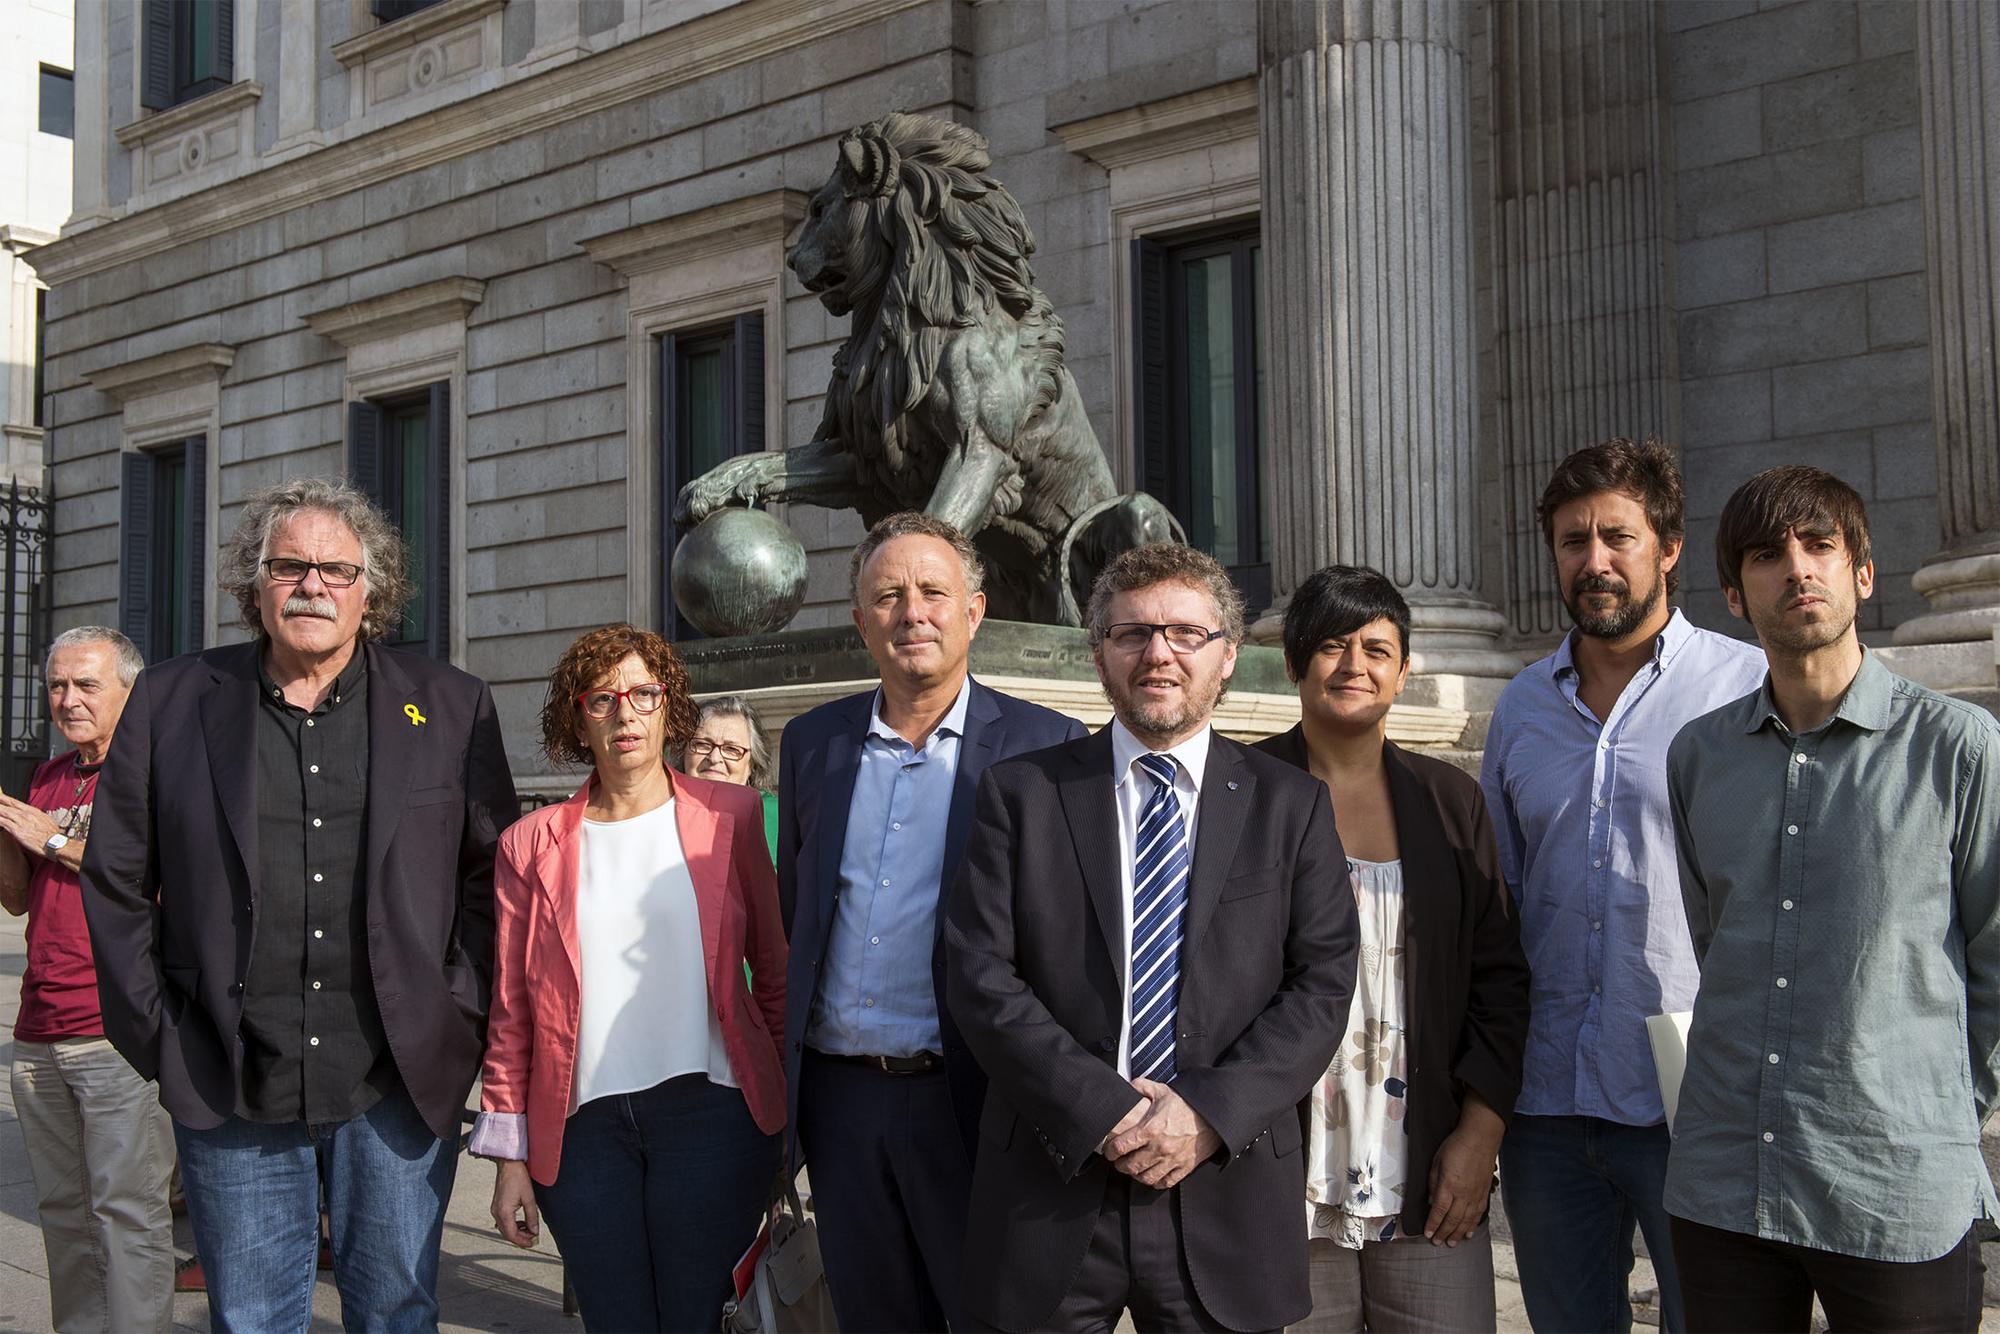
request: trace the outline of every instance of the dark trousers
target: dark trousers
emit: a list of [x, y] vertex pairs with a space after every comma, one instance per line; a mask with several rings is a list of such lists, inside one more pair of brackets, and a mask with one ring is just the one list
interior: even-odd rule
[[1839, 1254], [1712, 1227], [1675, 1217], [1671, 1222], [1681, 1275], [1682, 1294], [1690, 1334], [1732, 1334], [1737, 1331], [1808, 1331], [1814, 1294], [1818, 1296], [1833, 1334], [1867, 1331], [1949, 1332], [1978, 1330], [1981, 1319], [1984, 1266], [1973, 1230], [1945, 1255], [1925, 1262], [1897, 1263]]
[[801, 1067], [797, 1130], [806, 1163], [828, 1289], [842, 1330], [883, 1333], [966, 1328], [960, 1303], [960, 1267], [970, 1190], [971, 1167], [950, 1099], [944, 1071], [893, 1075], [806, 1049]]
[[1634, 1226], [1643, 1233], [1659, 1285], [1662, 1330], [1672, 1334], [1685, 1329], [1670, 1223], [1662, 1202], [1670, 1141], [1666, 1126], [1631, 1126], [1598, 1118], [1517, 1114], [1510, 1124], [1500, 1152], [1501, 1197], [1511, 1229], [1524, 1304], [1532, 1327], [1539, 1331], [1630, 1331], [1633, 1323], [1628, 1280], [1634, 1266]]
[[779, 1137], [759, 1131], [740, 1091], [690, 1073], [637, 1093], [606, 1096], [583, 1104], [565, 1123], [557, 1180], [550, 1186], [535, 1185], [536, 1201], [567, 1266], [585, 1328], [591, 1331], [681, 1331], [709, 1334], [720, 1327], [723, 1306], [733, 1295], [732, 1267], [754, 1240], [774, 1181], [781, 1148]]
[[1109, 1174], [1103, 1203], [1082, 1263], [1054, 1312], [1038, 1328], [1070, 1334], [1110, 1334], [1127, 1311], [1140, 1334], [1158, 1331], [1222, 1331], [1227, 1328], [1213, 1319], [1201, 1304], [1186, 1262], [1176, 1192], [1154, 1190], [1114, 1171]]

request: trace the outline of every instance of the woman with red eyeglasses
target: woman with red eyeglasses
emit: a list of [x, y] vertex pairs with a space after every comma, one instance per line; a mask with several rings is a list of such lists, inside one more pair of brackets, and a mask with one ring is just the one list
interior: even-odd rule
[[498, 1160], [492, 1214], [505, 1240], [530, 1248], [545, 1216], [563, 1255], [587, 1330], [715, 1330], [732, 1289], [731, 1266], [755, 1237], [776, 1170], [786, 1107], [781, 1058], [786, 946], [757, 790], [675, 773], [665, 756], [693, 736], [696, 716], [684, 670], [665, 639], [623, 623], [583, 634], [557, 664], [542, 715], [544, 749], [554, 761], [592, 763], [593, 771], [570, 800], [529, 814], [502, 835], [496, 868], [497, 964], [473, 1153]]

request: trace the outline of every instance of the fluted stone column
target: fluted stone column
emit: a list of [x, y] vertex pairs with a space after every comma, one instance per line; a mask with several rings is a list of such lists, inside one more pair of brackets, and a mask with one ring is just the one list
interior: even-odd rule
[[1513, 628], [1523, 638], [1545, 639], [1569, 628], [1536, 507], [1555, 466], [1573, 450], [1617, 436], [1678, 440], [1678, 396], [1669, 353], [1674, 346], [1673, 314], [1666, 290], [1660, 11], [1653, 3], [1586, 5], [1500, 0], [1492, 6], [1492, 234], [1496, 434], [1502, 483], [1503, 568], [1500, 593]]
[[2000, 624], [2000, 8], [1975, 0], [1938, 0], [1918, 8], [1918, 52], [1922, 113], [1922, 162], [1927, 239], [1935, 439], [1937, 448], [1941, 549], [1912, 578], [1934, 609], [1896, 628], [1897, 644], [1928, 644], [1990, 639]]
[[1481, 597], [1466, 5], [1445, 0], [1261, 0], [1259, 13], [1261, 134], [1270, 436], [1286, 465], [1272, 487], [1274, 605], [1257, 624], [1258, 638], [1275, 638], [1288, 597], [1313, 570], [1333, 562], [1373, 565], [1389, 576], [1412, 604], [1417, 673], [1504, 681], [1521, 663], [1493, 647], [1505, 619]]

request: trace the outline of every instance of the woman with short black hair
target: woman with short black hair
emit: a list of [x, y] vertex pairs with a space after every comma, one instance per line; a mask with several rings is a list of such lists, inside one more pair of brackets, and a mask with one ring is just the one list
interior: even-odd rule
[[1326, 781], [1348, 863], [1346, 881], [1326, 889], [1355, 895], [1362, 937], [1348, 1039], [1300, 1111], [1308, 1148], [1306, 1214], [1314, 1311], [1301, 1330], [1490, 1330], [1496, 1321], [1491, 1246], [1485, 1222], [1498, 1148], [1519, 1087], [1528, 1015], [1529, 975], [1480, 788], [1470, 776], [1441, 761], [1407, 752], [1387, 739], [1387, 718], [1408, 677], [1411, 616], [1402, 594], [1373, 569], [1333, 565], [1312, 575], [1290, 599], [1283, 627], [1287, 668], [1301, 695], [1301, 724], [1258, 745]]

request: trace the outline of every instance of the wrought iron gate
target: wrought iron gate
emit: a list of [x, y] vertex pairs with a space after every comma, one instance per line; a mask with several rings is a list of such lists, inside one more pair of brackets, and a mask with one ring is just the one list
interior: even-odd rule
[[0, 490], [0, 667], [5, 673], [0, 686], [0, 783], [9, 794], [24, 798], [33, 769], [50, 754], [43, 685], [46, 653], [50, 639], [49, 540], [52, 524], [52, 502], [42, 492], [15, 479]]

